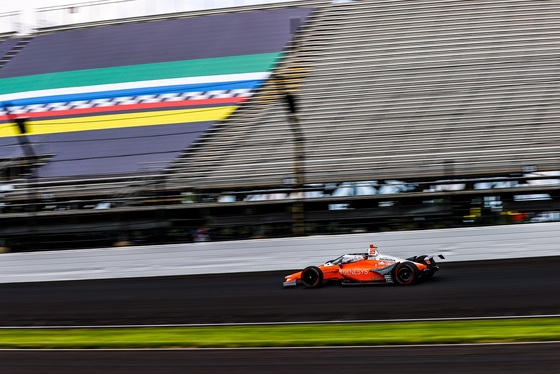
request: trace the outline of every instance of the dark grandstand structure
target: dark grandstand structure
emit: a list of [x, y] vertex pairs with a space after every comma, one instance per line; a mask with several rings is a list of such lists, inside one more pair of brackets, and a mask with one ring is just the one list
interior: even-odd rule
[[560, 4], [552, 1], [509, 0], [487, 1], [347, 1], [312, 0], [161, 15], [38, 29], [33, 35], [0, 34], [0, 241], [0, 246], [14, 251], [191, 241], [197, 228], [209, 228], [212, 240], [456, 227], [472, 225], [527, 223], [559, 219], [560, 153], [559, 96], [556, 46], [559, 40]]

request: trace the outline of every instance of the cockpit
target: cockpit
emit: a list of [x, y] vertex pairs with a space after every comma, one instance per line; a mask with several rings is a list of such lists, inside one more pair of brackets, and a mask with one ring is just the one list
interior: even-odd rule
[[339, 257], [334, 260], [329, 261], [324, 265], [338, 265], [351, 263], [367, 259], [367, 254], [365, 253], [360, 253], [358, 254], [346, 254]]

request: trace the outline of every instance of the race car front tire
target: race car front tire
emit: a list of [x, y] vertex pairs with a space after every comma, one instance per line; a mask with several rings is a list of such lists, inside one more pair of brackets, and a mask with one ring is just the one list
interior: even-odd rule
[[418, 270], [415, 265], [409, 262], [402, 262], [404, 263], [397, 264], [394, 269], [393, 276], [396, 284], [403, 285], [409, 285], [414, 284], [417, 280], [419, 275]]
[[302, 271], [301, 277], [301, 281], [303, 285], [307, 288], [314, 288], [320, 286], [322, 283], [324, 278], [321, 269], [315, 266], [309, 266]]

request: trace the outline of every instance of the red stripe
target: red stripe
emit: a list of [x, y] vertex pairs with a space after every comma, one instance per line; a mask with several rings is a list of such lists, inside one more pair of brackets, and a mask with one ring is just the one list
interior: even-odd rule
[[9, 118], [5, 115], [0, 115], [0, 121], [7, 120], [12, 120], [18, 117], [36, 118], [41, 117], [59, 116], [106, 112], [126, 110], [131, 110], [155, 108], [160, 108], [195, 105], [201, 105], [229, 103], [240, 103], [246, 101], [248, 97], [232, 97], [230, 98], [222, 98], [198, 100], [168, 101], [153, 103], [148, 103], [110, 106], [63, 110], [31, 113], [11, 114]]

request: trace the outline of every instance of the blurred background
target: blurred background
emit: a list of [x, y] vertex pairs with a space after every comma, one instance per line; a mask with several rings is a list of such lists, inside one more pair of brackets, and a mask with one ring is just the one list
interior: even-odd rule
[[22, 251], [354, 233], [539, 223], [560, 220], [559, 96], [557, 58], [559, 3], [548, 1], [335, 1], [329, 0], [283, 1], [232, 0], [166, 1], [103, 0], [78, 3], [38, 3], [26, 10], [2, 9], [0, 16], [0, 215], [0, 246], [5, 251]]

